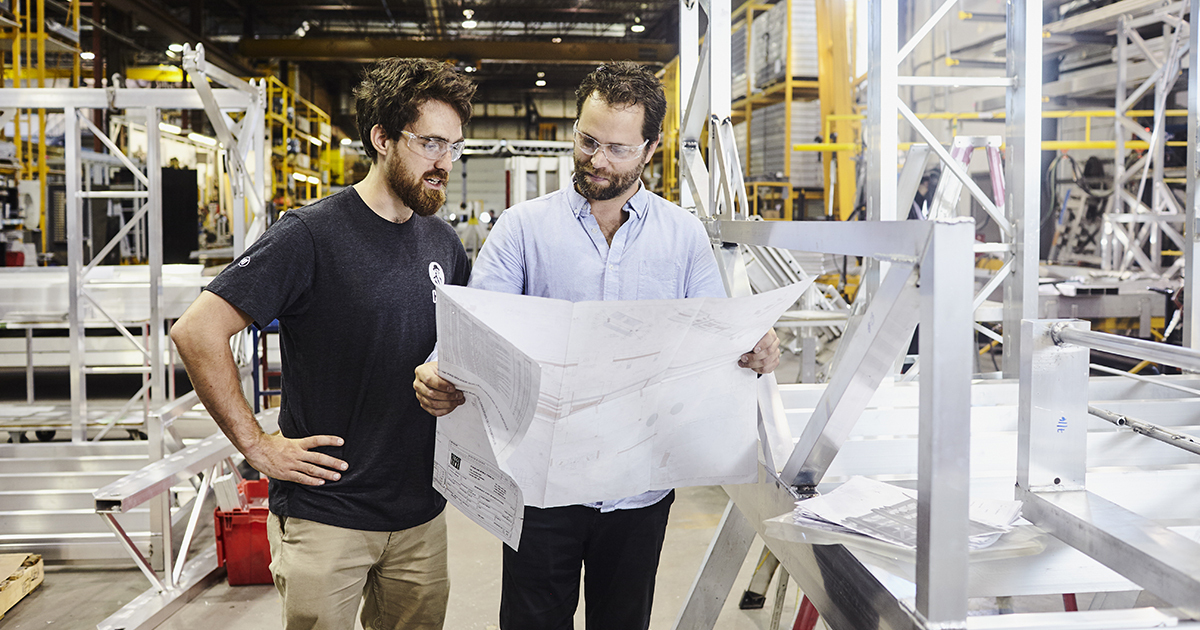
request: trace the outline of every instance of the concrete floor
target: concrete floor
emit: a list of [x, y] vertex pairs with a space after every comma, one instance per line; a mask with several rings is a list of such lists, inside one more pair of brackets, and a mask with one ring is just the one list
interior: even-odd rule
[[[90, 629], [149, 587], [147, 581], [138, 570], [85, 570], [49, 567], [43, 584], [17, 604], [0, 622], [0, 630], [22, 630], [51, 628]], [[659, 570], [651, 628], [671, 629], [728, 500], [720, 486], [679, 489], [672, 511]], [[492, 630], [497, 628], [502, 544], [452, 507], [448, 506], [449, 558], [452, 588], [445, 627], [449, 630]], [[158, 627], [162, 630], [193, 630], [197, 628], [220, 628], [224, 630], [268, 630], [282, 627], [279, 599], [273, 585], [230, 587], [224, 580], [209, 588]], [[717, 630], [759, 630], [769, 628], [776, 585], [772, 584], [763, 610], [739, 611], [736, 605], [749, 582], [762, 545], [756, 540], [716, 624]], [[799, 594], [790, 584], [780, 627], [791, 628]], [[583, 629], [582, 606], [575, 627]]]

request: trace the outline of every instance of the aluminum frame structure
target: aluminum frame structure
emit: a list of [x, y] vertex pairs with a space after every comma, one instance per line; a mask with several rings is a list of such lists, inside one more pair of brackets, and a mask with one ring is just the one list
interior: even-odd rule
[[[896, 161], [899, 139], [898, 113], [941, 160], [944, 168], [956, 177], [1001, 229], [1001, 244], [984, 244], [985, 252], [1004, 255], [1006, 261], [994, 280], [1003, 283], [1004, 299], [1003, 322], [1003, 374], [1011, 378], [1017, 375], [1020, 355], [1020, 322], [1037, 316], [1037, 295], [1040, 188], [1042, 49], [1042, 0], [1008, 1], [1006, 24], [1006, 77], [933, 76], [907, 77], [898, 75], [898, 66], [957, 4], [957, 0], [944, 0], [902, 48], [893, 25], [899, 24], [898, 4], [889, 0], [870, 0], [868, 10], [869, 45], [868, 110], [864, 130], [867, 164], [864, 188], [868, 220], [897, 220], [898, 172]], [[898, 96], [899, 87], [915, 85], [936, 86], [989, 86], [1006, 88], [1006, 112], [1004, 141], [1007, 145], [1003, 203], [995, 203], [976, 185], [962, 165]], [[863, 281], [869, 297], [885, 271], [868, 268]]]
[[[1114, 132], [1115, 141], [1114, 162], [1113, 206], [1104, 214], [1100, 246], [1102, 269], [1119, 272], [1140, 270], [1158, 277], [1173, 278], [1183, 271], [1185, 258], [1180, 255], [1172, 264], [1164, 266], [1162, 251], [1167, 244], [1184, 251], [1185, 210], [1164, 179], [1167, 101], [1179, 77], [1184, 57], [1191, 47], [1191, 23], [1182, 17], [1188, 7], [1187, 3], [1178, 3], [1177, 15], [1162, 11], [1156, 13], [1163, 26], [1163, 50], [1154, 52], [1138, 32], [1142, 20], [1135, 24], [1126, 14], [1119, 17], [1117, 28], [1117, 79], [1115, 93]], [[1127, 77], [1127, 69], [1134, 55], [1133, 46], [1156, 70], [1131, 92]], [[1127, 115], [1153, 89], [1154, 123], [1148, 131]], [[1130, 134], [1149, 145], [1144, 154], [1130, 165], [1125, 166], [1130, 154], [1125, 141]], [[1151, 199], [1149, 206], [1141, 200], [1148, 187]], [[1136, 182], [1136, 193], [1128, 190]]]
[[1028, 352], [1021, 362], [1018, 438], [1017, 498], [1024, 502], [1022, 515], [1037, 526], [1093, 558], [1176, 607], [1176, 615], [1200, 620], [1200, 544], [1086, 489], [1089, 352], [1094, 349], [1200, 370], [1200, 351], [1091, 331], [1086, 320], [1025, 320], [1021, 329]]
[[[0, 89], [0, 108], [63, 110], [65, 115], [66, 217], [68, 247], [68, 323], [70, 356], [71, 434], [73, 443], [87, 442], [86, 374], [83, 311], [86, 306], [99, 312], [146, 357], [146, 367], [135, 369], [150, 375], [146, 389], [149, 407], [157, 407], [166, 402], [163, 359], [168, 340], [162, 325], [162, 256], [160, 136], [159, 125], [161, 109], [203, 109], [221, 114], [213, 124], [230, 135], [229, 127], [223, 127], [224, 110], [246, 111], [237, 144], [226, 143], [226, 152], [238, 155], [227, 162], [245, 165], [245, 152], [255, 149], [261, 163], [262, 148], [252, 141], [261, 137], [265, 108], [262, 85], [255, 86], [217, 71], [221, 81], [240, 82], [240, 88], [211, 90], [205, 81], [197, 90], [108, 88], [100, 89]], [[144, 218], [147, 225], [149, 276], [150, 334], [144, 347], [118, 320], [108, 315], [87, 292], [88, 276], [105, 256]], [[144, 201], [132, 220], [88, 262], [83, 259], [83, 200], [96, 198], [131, 198]], [[82, 190], [80, 134], [87, 127], [135, 177], [145, 189], [130, 192]], [[138, 112], [146, 122], [147, 144], [147, 166], [144, 173], [80, 112], [87, 109], [123, 109]], [[238, 188], [253, 190], [262, 183], [262, 164], [253, 178], [244, 168], [235, 173]], [[202, 51], [198, 71], [203, 69]]]
[[[212, 481], [226, 469], [240, 480], [233, 458], [239, 453], [223, 433], [219, 431], [199, 442], [177, 451], [169, 458], [154, 461], [143, 468], [94, 492], [95, 511], [122, 543], [126, 551], [151, 584], [150, 588], [96, 626], [100, 630], [151, 630], [214, 582], [219, 567], [215, 543], [191, 556], [190, 549], [202, 517], [211, 506], [207, 500]], [[146, 558], [114, 516], [147, 502], [154, 506], [160, 532], [153, 541], [154, 558]], [[192, 501], [185, 530], [179, 543], [177, 555], [173, 523], [169, 510], [170, 490], [182, 476], [192, 478], [200, 477], [197, 496]], [[171, 430], [174, 420], [197, 404], [198, 399], [193, 392], [152, 413], [149, 428], [151, 444], [163, 444]], [[267, 433], [277, 430], [278, 408], [259, 414], [256, 418]]]
[[[680, 159], [694, 209], [708, 227], [730, 295], [749, 293], [746, 270], [736, 244], [867, 257], [886, 261], [868, 309], [845, 336], [842, 357], [819, 406], [822, 417], [813, 416], [779, 476], [773, 462], [763, 467], [762, 484], [727, 487], [731, 500], [675, 628], [711, 628], [761, 520], [788, 511], [799, 493], [812, 491], [876, 387], [884, 380], [919, 319], [927, 333], [921, 336], [921, 352], [928, 360], [921, 381], [921, 441], [918, 518], [917, 602], [914, 612], [893, 598], [871, 572], [840, 546], [784, 545], [771, 549], [834, 627], [961, 627], [966, 621], [966, 527], [969, 426], [955, 420], [970, 414], [971, 310], [974, 223], [969, 219], [931, 222], [809, 223], [767, 223], [746, 221], [746, 198], [729, 116], [729, 8], [727, 2], [681, 0], [681, 77], [694, 76], [681, 120]], [[895, 199], [895, 164], [890, 175], [874, 175], [875, 183], [891, 182], [886, 199]], [[701, 159], [699, 138], [706, 124], [709, 136], [708, 166]], [[699, 11], [706, 12], [708, 27], [700, 46]], [[851, 580], [853, 588], [834, 587], [829, 580]], [[887, 3], [872, 2], [876, 14]], [[864, 610], [874, 617], [871, 623], [861, 616]]]

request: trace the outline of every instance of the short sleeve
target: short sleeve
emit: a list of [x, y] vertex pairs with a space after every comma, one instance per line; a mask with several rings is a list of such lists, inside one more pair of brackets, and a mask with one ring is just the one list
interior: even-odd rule
[[314, 246], [312, 236], [302, 218], [290, 212], [285, 214], [257, 241], [215, 278], [206, 288], [251, 316], [260, 329], [279, 317], [304, 312], [314, 273]]

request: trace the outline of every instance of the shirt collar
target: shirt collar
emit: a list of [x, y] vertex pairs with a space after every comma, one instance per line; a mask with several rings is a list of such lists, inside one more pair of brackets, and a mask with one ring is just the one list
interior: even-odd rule
[[[639, 177], [638, 184], [638, 189], [623, 207], [623, 210], [630, 211], [639, 219], [643, 218], [651, 200], [651, 195]], [[568, 198], [571, 209], [576, 218], [591, 213], [589, 201], [580, 194], [572, 183], [568, 190]]]

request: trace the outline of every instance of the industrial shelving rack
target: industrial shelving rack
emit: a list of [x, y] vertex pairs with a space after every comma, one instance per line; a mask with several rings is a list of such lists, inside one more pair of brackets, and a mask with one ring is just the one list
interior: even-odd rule
[[[5, 86], [48, 88], [47, 80], [70, 79], [69, 87], [79, 87], [81, 74], [80, 49], [80, 0], [70, 0], [64, 5], [38, 0], [26, 1], [12, 4], [12, 12], [0, 11], [0, 65], [3, 69]], [[52, 175], [62, 177], [63, 169], [50, 169], [50, 157], [45, 139], [47, 116], [46, 108], [17, 110], [15, 114], [15, 163], [0, 163], [0, 178], [7, 180], [37, 180], [40, 185], [40, 205], [36, 225], [42, 233], [41, 251], [48, 251], [47, 198], [47, 184]], [[33, 227], [31, 217], [26, 216], [26, 227]], [[36, 135], [30, 131], [36, 127]]]
[[[781, 30], [785, 36], [782, 44], [784, 69], [778, 81], [760, 86], [755, 85], [756, 57], [754, 53], [755, 25], [764, 21], [754, 19], [780, 6], [760, 3], [746, 3], [731, 13], [731, 27], [736, 45], [741, 44], [741, 50], [732, 51], [734, 56], [740, 55], [743, 60], [745, 87], [744, 93], [735, 93], [731, 111], [731, 119], [735, 126], [745, 123], [745, 143], [739, 142], [739, 153], [743, 156], [744, 174], [748, 179], [762, 174], [751, 172], [753, 143], [750, 128], [756, 112], [782, 104], [783, 114], [782, 171], [785, 183], [791, 180], [793, 156], [790, 143], [794, 121], [794, 103], [814, 101], [818, 98], [819, 81], [816, 77], [798, 76], [795, 65], [793, 41], [793, 22], [795, 10], [793, 0], [781, 0], [782, 10], [786, 18]], [[752, 186], [752, 191], [782, 191], [784, 210], [779, 219], [791, 219], [796, 194], [791, 185], [784, 186], [779, 182], [768, 182], [764, 185]], [[734, 81], [738, 79], [735, 68], [733, 75]]]
[[[322, 197], [330, 183], [326, 152], [332, 138], [330, 115], [300, 95], [274, 76], [267, 78], [267, 141], [271, 158], [271, 193], [279, 211], [302, 205]], [[279, 207], [282, 199], [290, 200]]]

